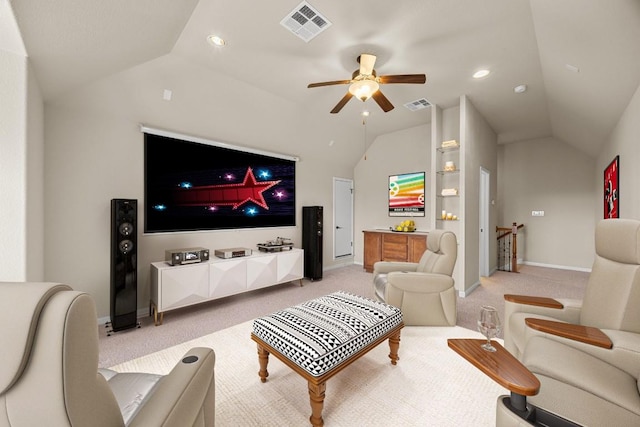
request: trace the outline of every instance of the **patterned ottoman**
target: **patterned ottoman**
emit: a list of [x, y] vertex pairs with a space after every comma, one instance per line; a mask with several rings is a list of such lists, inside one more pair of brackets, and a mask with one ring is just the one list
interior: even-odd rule
[[336, 292], [254, 320], [251, 338], [257, 342], [260, 368], [259, 375], [262, 382], [266, 382], [268, 358], [271, 353], [307, 380], [312, 411], [310, 422], [315, 427], [323, 425], [322, 411], [327, 380], [379, 344], [388, 339], [390, 348], [389, 357], [393, 365], [397, 364], [400, 332], [404, 325], [401, 311], [395, 307], [363, 297], [343, 292]]

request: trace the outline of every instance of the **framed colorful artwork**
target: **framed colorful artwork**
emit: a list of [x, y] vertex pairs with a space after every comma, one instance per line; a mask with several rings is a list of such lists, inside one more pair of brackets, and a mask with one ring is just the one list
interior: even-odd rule
[[616, 156], [612, 162], [605, 168], [604, 173], [604, 218], [619, 218], [619, 156]]
[[389, 216], [404, 216], [408, 217], [417, 216], [425, 216], [425, 172], [415, 172], [389, 176]]

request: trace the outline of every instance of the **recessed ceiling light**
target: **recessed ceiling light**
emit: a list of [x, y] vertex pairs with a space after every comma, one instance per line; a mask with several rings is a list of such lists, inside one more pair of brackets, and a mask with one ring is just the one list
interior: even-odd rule
[[514, 92], [517, 93], [524, 93], [527, 89], [527, 85], [522, 84], [515, 87], [514, 88]]
[[477, 71], [473, 74], [473, 78], [478, 79], [488, 76], [490, 74], [490, 70], [486, 69], [482, 69]]
[[223, 46], [226, 44], [225, 40], [220, 37], [216, 35], [210, 35], [207, 37], [207, 41], [211, 44], [215, 46]]
[[363, 111], [362, 111], [361, 115], [364, 117], [368, 117], [370, 113], [368, 112], [370, 111], [365, 110]]
[[570, 64], [565, 64], [566, 68], [571, 71], [577, 73], [580, 71], [578, 67]]

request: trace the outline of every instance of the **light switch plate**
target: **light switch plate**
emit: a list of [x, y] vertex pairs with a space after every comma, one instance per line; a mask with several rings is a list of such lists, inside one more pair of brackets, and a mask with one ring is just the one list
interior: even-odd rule
[[541, 216], [541, 217], [545, 215], [544, 211], [532, 211], [531, 214], [533, 216]]

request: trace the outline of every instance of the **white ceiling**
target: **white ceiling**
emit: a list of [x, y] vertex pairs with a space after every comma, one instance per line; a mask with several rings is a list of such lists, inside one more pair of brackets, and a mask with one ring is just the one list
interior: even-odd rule
[[[364, 107], [372, 112], [368, 125], [372, 133], [380, 134], [428, 122], [428, 109], [412, 113], [402, 105], [422, 97], [444, 108], [457, 105], [461, 95], [467, 95], [498, 135], [500, 144], [553, 136], [595, 157], [640, 83], [640, 0], [402, 0], [395, 2], [372, 0], [309, 0], [333, 25], [307, 44], [279, 23], [301, 0], [106, 0], [10, 0], [26, 49], [47, 102], [75, 88], [166, 54], [173, 55], [211, 69], [211, 79], [222, 74], [248, 83], [315, 114], [327, 114], [347, 91], [346, 85], [307, 89], [307, 83], [348, 79], [357, 67], [356, 58], [362, 52], [377, 54], [376, 70], [380, 75], [426, 73], [426, 85], [382, 85], [382, 91], [397, 108], [384, 114], [371, 99], [364, 104], [353, 98], [339, 114], [342, 121], [356, 120]], [[205, 41], [212, 32], [228, 40], [225, 48], [214, 48]], [[493, 70], [485, 79], [473, 80], [471, 74], [482, 67]], [[512, 89], [522, 83], [529, 87], [524, 94], [515, 94]], [[571, 71], [566, 64], [579, 68], [579, 72]]]

